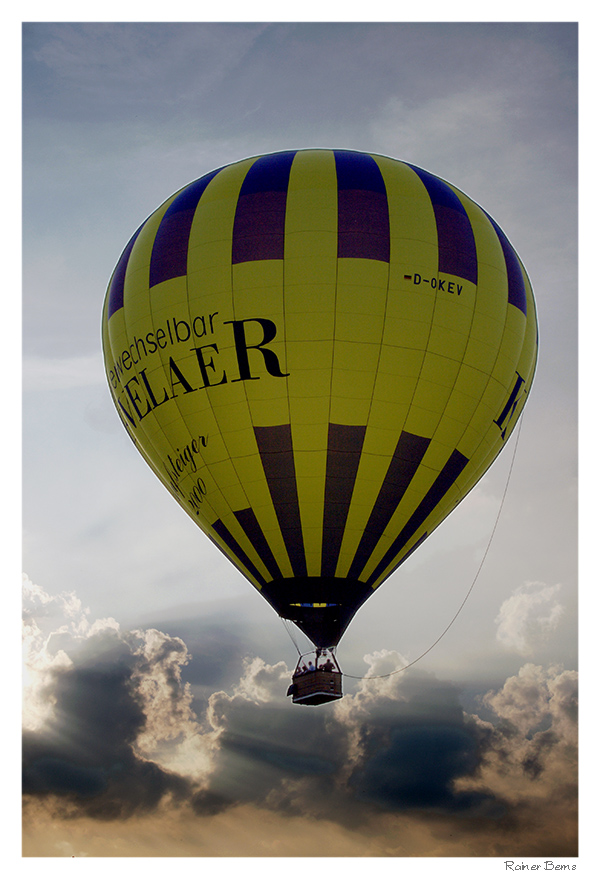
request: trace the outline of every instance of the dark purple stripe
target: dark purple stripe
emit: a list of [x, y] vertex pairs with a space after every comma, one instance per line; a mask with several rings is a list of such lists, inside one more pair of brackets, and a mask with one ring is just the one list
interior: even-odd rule
[[402, 432], [393, 455], [378, 496], [364, 531], [351, 567], [347, 577], [358, 580], [374, 549], [382, 535], [413, 477], [430, 443], [430, 439], [414, 435], [407, 432]]
[[321, 576], [334, 577], [362, 450], [366, 427], [329, 424], [328, 447], [326, 469]]
[[505, 260], [508, 282], [508, 302], [522, 311], [525, 316], [527, 315], [527, 305], [525, 284], [522, 271], [519, 260], [513, 248], [505, 234], [495, 221], [487, 214], [490, 221], [495, 230], [500, 242]]
[[273, 579], [282, 578], [282, 574], [270, 547], [269, 546], [259, 523], [253, 510], [249, 507], [248, 509], [237, 511], [235, 515], [242, 528]]
[[207, 186], [221, 169], [218, 169], [187, 185], [173, 201], [163, 216], [155, 237], [151, 254], [149, 288], [164, 281], [187, 274], [187, 260], [190, 230], [199, 201]]
[[372, 586], [395, 557], [400, 554], [403, 548], [421, 526], [427, 517], [435, 508], [460, 474], [469, 460], [459, 452], [454, 450], [430, 489], [409, 520], [366, 582]]
[[372, 259], [389, 262], [390, 248], [389, 212], [385, 184], [378, 165], [371, 156], [349, 151], [334, 151], [338, 185], [338, 258], [359, 258]]
[[376, 192], [386, 196], [386, 189], [381, 172], [374, 158], [368, 154], [346, 150], [334, 150], [338, 186], [338, 190], [359, 190]]
[[458, 197], [447, 183], [426, 171], [411, 164], [407, 163], [419, 177], [426, 188], [432, 203], [437, 227], [439, 256], [438, 271], [455, 275], [477, 284], [477, 255], [473, 231], [465, 209]]
[[235, 565], [236, 560], [247, 568], [247, 569], [263, 587], [266, 582], [264, 578], [260, 573], [228, 529], [221, 520], [218, 520], [211, 525], [215, 532], [219, 535], [235, 558], [232, 560]]
[[284, 251], [285, 213], [290, 170], [295, 154], [294, 150], [261, 157], [255, 161], [249, 170], [243, 182], [237, 204], [233, 230], [232, 247], [232, 264], [265, 259], [283, 259]]
[[126, 271], [132, 249], [139, 234], [144, 224], [142, 224], [134, 234], [125, 248], [120, 258], [114, 271], [110, 282], [108, 294], [107, 319], [109, 318], [124, 305], [124, 284]]
[[269, 427], [255, 427], [254, 430], [265, 475], [290, 562], [295, 576], [307, 576], [307, 571], [303, 536], [299, 508], [296, 478], [290, 424]]

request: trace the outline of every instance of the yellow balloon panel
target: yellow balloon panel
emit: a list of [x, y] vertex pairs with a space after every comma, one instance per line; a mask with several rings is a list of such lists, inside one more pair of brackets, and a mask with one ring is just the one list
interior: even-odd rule
[[506, 443], [529, 393], [537, 359], [537, 327], [532, 288], [517, 255], [499, 226], [465, 194], [424, 170], [390, 158], [340, 150], [303, 150], [259, 156], [214, 171], [178, 191], [143, 224], [127, 246], [111, 278], [103, 314], [103, 342], [109, 386], [122, 421], [145, 459], [184, 509], [282, 615], [295, 620], [321, 647], [335, 644], [356, 609], [431, 532], [474, 485]]

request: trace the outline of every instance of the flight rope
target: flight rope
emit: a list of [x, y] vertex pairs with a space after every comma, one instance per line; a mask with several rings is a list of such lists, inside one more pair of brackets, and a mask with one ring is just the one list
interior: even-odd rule
[[285, 618], [280, 616], [280, 618], [284, 626], [298, 653], [299, 657], [303, 655], [299, 647], [293, 632], [288, 624], [288, 622]]
[[478, 579], [491, 546], [500, 518], [506, 497], [514, 465], [521, 431], [522, 421], [521, 417], [519, 424], [514, 448], [506, 483], [496, 518], [486, 549], [474, 578], [462, 602], [446, 627], [438, 637], [422, 654], [404, 666], [386, 674], [362, 676], [358, 676], [342, 673], [344, 677], [360, 680], [369, 680], [390, 677], [404, 671], [413, 666], [428, 654], [439, 643], [449, 630], [460, 614], [472, 592]]

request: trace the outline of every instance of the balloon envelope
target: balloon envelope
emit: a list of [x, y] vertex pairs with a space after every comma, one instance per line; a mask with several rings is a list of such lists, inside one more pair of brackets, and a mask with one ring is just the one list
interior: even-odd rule
[[300, 150], [255, 157], [215, 170], [178, 191], [142, 224], [125, 249], [110, 280], [103, 313], [103, 343], [108, 382], [121, 421], [148, 464], [188, 514], [283, 617], [295, 621], [317, 646], [335, 646], [358, 607], [423, 541], [475, 485], [504, 446], [529, 395], [537, 357], [537, 322], [531, 284], [516, 252], [493, 219], [461, 191], [418, 167], [382, 156], [342, 150]]

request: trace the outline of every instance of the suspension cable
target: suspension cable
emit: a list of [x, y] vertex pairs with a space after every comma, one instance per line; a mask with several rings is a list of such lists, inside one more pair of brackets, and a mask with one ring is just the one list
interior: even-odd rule
[[462, 602], [446, 627], [434, 642], [420, 655], [406, 665], [389, 673], [377, 675], [358, 676], [342, 673], [344, 677], [360, 680], [367, 680], [390, 677], [403, 671], [413, 666], [423, 658], [441, 641], [460, 614], [473, 590], [491, 546], [505, 501], [515, 461], [523, 419], [521, 415], [519, 422], [515, 444], [506, 483], [496, 518], [487, 546], [476, 574]]
[[302, 654], [295, 637], [292, 631], [288, 625], [287, 620], [283, 617], [280, 616], [280, 618], [284, 626], [284, 627], [297, 650], [299, 657], [303, 655]]

